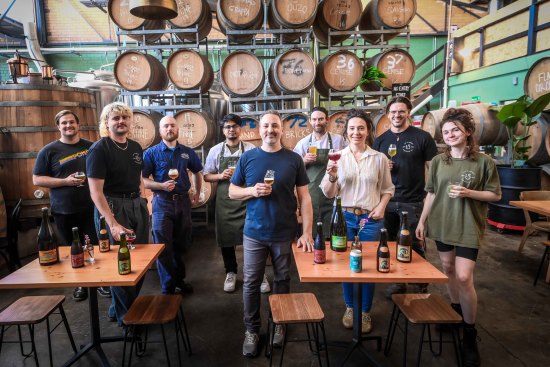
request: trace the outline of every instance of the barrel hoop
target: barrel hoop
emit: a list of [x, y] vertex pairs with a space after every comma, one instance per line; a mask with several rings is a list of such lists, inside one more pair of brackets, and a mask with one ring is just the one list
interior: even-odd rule
[[[24, 133], [45, 132], [57, 132], [59, 128], [52, 126], [23, 126], [21, 127], [1, 127], [0, 132], [5, 133]], [[99, 131], [99, 126], [80, 126], [79, 131]]]
[[96, 109], [96, 104], [94, 103], [75, 102], [55, 101], [11, 101], [7, 102], [0, 102], [0, 107], [73, 107], [92, 108]]
[[11, 153], [0, 153], [0, 159], [23, 159], [36, 158], [38, 154], [38, 152], [23, 152], [15, 153], [9, 152]]
[[5, 84], [0, 86], [0, 92], [4, 91], [15, 90], [45, 90], [56, 91], [76, 92], [88, 94], [92, 94], [88, 89], [84, 88], [73, 87], [67, 86], [59, 86], [51, 84]]

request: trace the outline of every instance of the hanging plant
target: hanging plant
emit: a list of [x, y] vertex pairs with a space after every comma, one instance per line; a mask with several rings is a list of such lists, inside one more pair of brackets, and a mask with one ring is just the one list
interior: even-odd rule
[[378, 67], [374, 66], [369, 67], [364, 69], [364, 72], [362, 78], [359, 83], [360, 88], [365, 91], [370, 91], [377, 90], [384, 87], [384, 86], [381, 80], [387, 78], [387, 77]]

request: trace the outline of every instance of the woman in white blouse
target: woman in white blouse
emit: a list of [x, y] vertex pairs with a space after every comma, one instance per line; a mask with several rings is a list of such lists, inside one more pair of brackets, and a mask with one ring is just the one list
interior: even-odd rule
[[[320, 186], [324, 194], [329, 198], [335, 197], [339, 191], [347, 227], [347, 234], [349, 241], [358, 235], [361, 241], [375, 241], [379, 239], [380, 230], [383, 226], [383, 220], [385, 208], [396, 188], [392, 184], [388, 160], [385, 155], [370, 148], [372, 140], [373, 123], [364, 111], [353, 109], [348, 112], [344, 138], [349, 141], [349, 146], [342, 150], [340, 161], [329, 161], [325, 175]], [[362, 333], [369, 333], [372, 328], [372, 322], [370, 314], [374, 292], [374, 283], [363, 283], [362, 288]], [[344, 327], [353, 328], [353, 288], [352, 283], [343, 283], [344, 299], [346, 310], [342, 320]], [[369, 220], [360, 232], [359, 224], [362, 219]]]

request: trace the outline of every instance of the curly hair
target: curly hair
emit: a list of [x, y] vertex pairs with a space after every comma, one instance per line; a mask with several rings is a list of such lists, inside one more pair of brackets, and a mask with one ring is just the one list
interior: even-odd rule
[[344, 139], [349, 141], [349, 137], [347, 136], [347, 132], [349, 121], [353, 118], [359, 118], [365, 121], [367, 128], [368, 135], [366, 139], [367, 146], [372, 146], [373, 140], [373, 123], [371, 119], [365, 111], [358, 109], [352, 109], [347, 112], [346, 121], [344, 129]]
[[[467, 133], [471, 134], [466, 138], [467, 159], [475, 161], [479, 148], [475, 136], [475, 132], [476, 128], [473, 116], [471, 112], [463, 108], [449, 108], [444, 114], [440, 126], [440, 130], [442, 130], [444, 124], [448, 122], [454, 123], [463, 133]], [[452, 162], [451, 150], [451, 146], [446, 146], [443, 153], [445, 154], [443, 161], [448, 164]]]
[[131, 120], [133, 118], [133, 114], [132, 110], [129, 106], [124, 103], [120, 102], [114, 102], [107, 105], [103, 108], [100, 118], [99, 127], [100, 136], [105, 137], [109, 136], [107, 121], [111, 113], [125, 114], [129, 115]]

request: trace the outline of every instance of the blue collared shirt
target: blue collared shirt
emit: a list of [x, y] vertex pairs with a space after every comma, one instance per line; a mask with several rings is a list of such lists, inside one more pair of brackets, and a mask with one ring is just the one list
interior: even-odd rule
[[147, 149], [144, 153], [144, 164], [142, 172], [142, 176], [148, 178], [151, 174], [155, 182], [164, 182], [171, 179], [167, 176], [170, 168], [177, 168], [179, 172], [179, 176], [176, 180], [176, 188], [170, 193], [177, 194], [183, 194], [188, 193], [191, 185], [187, 172], [189, 170], [194, 173], [202, 171], [203, 167], [201, 162], [194, 150], [181, 144], [177, 143], [175, 149], [170, 149], [162, 140], [160, 143]]

